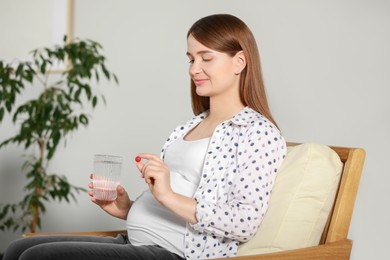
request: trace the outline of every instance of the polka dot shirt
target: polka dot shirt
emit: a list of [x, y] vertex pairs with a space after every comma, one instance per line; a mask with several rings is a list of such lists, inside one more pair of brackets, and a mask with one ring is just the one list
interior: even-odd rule
[[[278, 129], [266, 118], [247, 106], [238, 114], [217, 126], [211, 138], [205, 158], [201, 179], [193, 198], [197, 201], [196, 216], [199, 223], [193, 224], [187, 224], [184, 242], [186, 259], [204, 259], [235, 256], [239, 243], [247, 241], [254, 236], [261, 222], [268, 207], [268, 203], [273, 184], [279, 168], [286, 154], [286, 144]], [[208, 112], [204, 112], [183, 125], [177, 127], [167, 140], [162, 151], [162, 159], [166, 149], [172, 142], [186, 134], [206, 117]]]

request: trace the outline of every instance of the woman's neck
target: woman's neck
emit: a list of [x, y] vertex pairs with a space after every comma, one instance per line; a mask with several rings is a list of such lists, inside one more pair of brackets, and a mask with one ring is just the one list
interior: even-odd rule
[[222, 122], [232, 117], [242, 110], [245, 106], [238, 100], [232, 100], [228, 102], [215, 102], [215, 100], [211, 99], [210, 100], [210, 108], [208, 116], [207, 115], [208, 120], [218, 122]]
[[229, 102], [222, 102], [215, 102], [215, 99], [210, 99], [210, 109], [208, 114], [206, 118], [199, 124], [190, 131], [184, 138], [186, 140], [197, 140], [208, 137], [212, 136], [215, 129], [219, 124], [231, 118], [239, 112], [245, 107], [241, 102], [236, 102], [232, 99], [229, 100]]
[[238, 93], [227, 93], [227, 95], [218, 96], [212, 97], [210, 97], [210, 110], [208, 116], [209, 120], [214, 121], [218, 121], [222, 122], [232, 117], [242, 110], [245, 106], [241, 101], [241, 100]]
[[218, 122], [220, 123], [231, 118], [232, 117], [242, 110], [246, 106], [242, 102], [240, 97], [239, 84], [239, 78], [237, 78], [237, 83], [236, 81], [235, 86], [228, 89], [222, 93], [214, 96], [210, 96], [210, 109], [209, 113], [208, 118], [211, 122]]

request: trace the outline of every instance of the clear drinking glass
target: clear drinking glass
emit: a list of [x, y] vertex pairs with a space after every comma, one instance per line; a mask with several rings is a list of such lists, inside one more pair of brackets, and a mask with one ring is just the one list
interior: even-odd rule
[[120, 180], [122, 161], [122, 157], [118, 156], [97, 154], [94, 157], [93, 183], [93, 195], [96, 199], [100, 200], [111, 201], [115, 200], [117, 196], [116, 188], [120, 183], [119, 178]]

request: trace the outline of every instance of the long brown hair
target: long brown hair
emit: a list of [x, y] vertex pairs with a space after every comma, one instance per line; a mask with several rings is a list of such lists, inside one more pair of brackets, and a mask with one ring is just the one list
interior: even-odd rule
[[[271, 114], [268, 104], [261, 70], [260, 57], [256, 41], [252, 33], [248, 27], [243, 21], [236, 17], [228, 14], [216, 14], [202, 18], [194, 23], [187, 33], [187, 38], [191, 35], [200, 43], [214, 50], [225, 53], [233, 57], [238, 51], [243, 51], [247, 62], [245, 69], [241, 72], [240, 81], [240, 96], [241, 102], [268, 118], [273, 124], [277, 125]], [[192, 108], [195, 115], [202, 113], [210, 108], [209, 97], [204, 97], [196, 95], [196, 86], [191, 79], [191, 88]]]

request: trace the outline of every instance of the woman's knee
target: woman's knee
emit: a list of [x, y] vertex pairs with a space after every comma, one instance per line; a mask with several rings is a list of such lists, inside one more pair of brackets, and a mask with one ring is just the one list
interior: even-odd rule
[[20, 255], [22, 254], [24, 250], [29, 247], [29, 243], [28, 242], [27, 244], [25, 239], [19, 239], [10, 243], [6, 249], [6, 250], [3, 256], [2, 260], [18, 260]]
[[[56, 246], [56, 243], [45, 243], [43, 244], [39, 244], [31, 247], [22, 252], [23, 253], [19, 256], [18, 260], [43, 260], [62, 259], [59, 256], [64, 253], [64, 249], [66, 252], [66, 249], [59, 247]], [[70, 259], [72, 258], [67, 258]]]
[[50, 258], [45, 258], [41, 247], [42, 247], [41, 245], [37, 245], [29, 248], [22, 252], [23, 253], [19, 256], [18, 260], [36, 260], [40, 259], [41, 260], [48, 259]]

